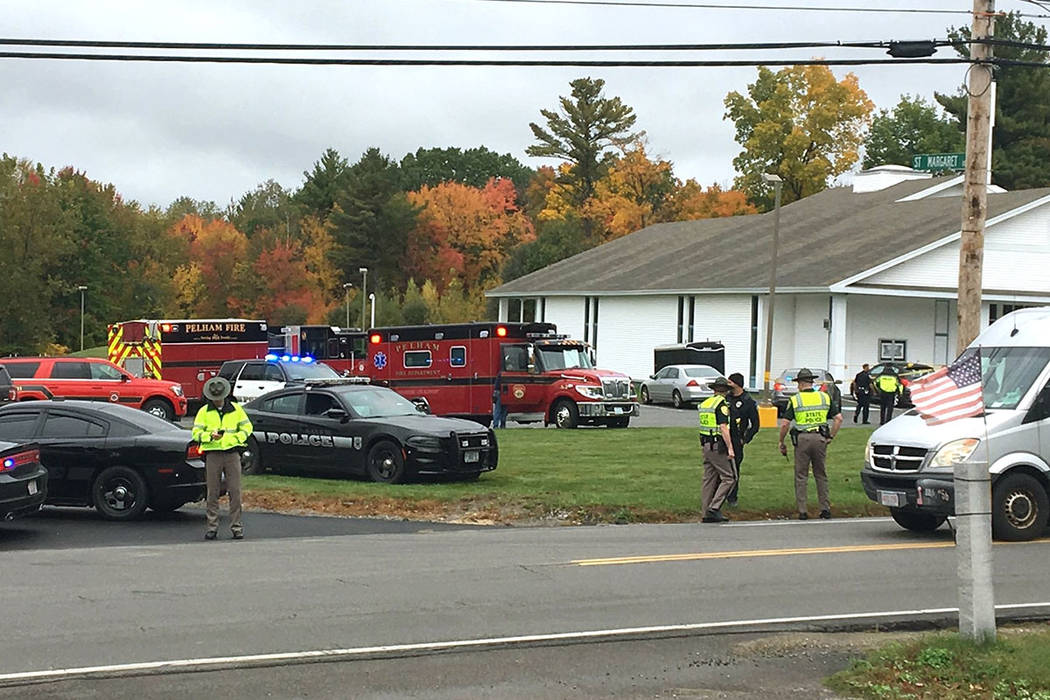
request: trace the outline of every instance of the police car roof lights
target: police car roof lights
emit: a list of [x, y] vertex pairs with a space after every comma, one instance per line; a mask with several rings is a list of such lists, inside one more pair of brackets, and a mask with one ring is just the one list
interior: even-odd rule
[[271, 353], [264, 357], [265, 360], [271, 362], [288, 362], [306, 364], [311, 364], [315, 362], [314, 358], [307, 356], [278, 355]]

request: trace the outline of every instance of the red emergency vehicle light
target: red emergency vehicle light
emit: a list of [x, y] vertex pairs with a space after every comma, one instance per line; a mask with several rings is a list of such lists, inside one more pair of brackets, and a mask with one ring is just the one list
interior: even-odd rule
[[381, 342], [381, 338], [380, 334], [372, 334], [370, 337], [370, 342], [373, 344], [377, 344]]
[[162, 327], [161, 328], [162, 332], [167, 333], [171, 331], [171, 324], [165, 323], [160, 326]]
[[500, 326], [496, 328], [496, 335], [500, 337], [505, 337], [507, 334], [507, 328], [502, 326]]

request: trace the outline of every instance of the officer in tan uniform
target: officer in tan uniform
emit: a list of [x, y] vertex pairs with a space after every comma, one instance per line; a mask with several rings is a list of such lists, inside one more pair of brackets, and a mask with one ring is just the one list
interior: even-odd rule
[[[834, 404], [828, 394], [814, 389], [813, 382], [819, 378], [808, 369], [802, 368], [796, 376], [799, 390], [790, 400], [780, 421], [779, 448], [781, 454], [787, 455], [784, 439], [793, 420], [795, 426], [790, 430], [795, 449], [795, 493], [799, 520], [808, 520], [807, 503], [807, 492], [809, 471], [811, 466], [817, 488], [821, 519], [831, 519], [826, 468], [826, 452], [828, 443], [834, 438], [841, 426], [842, 418], [839, 406]], [[833, 424], [828, 426], [829, 419]]]
[[701, 403], [698, 408], [704, 468], [702, 486], [702, 523], [721, 523], [729, 520], [720, 510], [736, 481], [734, 462], [735, 458], [732, 436], [732, 423], [726, 395], [730, 388], [729, 382], [724, 377], [717, 377], [711, 385], [715, 394]]

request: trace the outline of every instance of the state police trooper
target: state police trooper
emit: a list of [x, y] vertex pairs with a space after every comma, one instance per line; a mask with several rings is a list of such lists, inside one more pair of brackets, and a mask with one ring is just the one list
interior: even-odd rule
[[241, 485], [241, 453], [248, 438], [252, 433], [253, 427], [242, 407], [230, 399], [231, 384], [223, 377], [213, 377], [204, 384], [203, 393], [206, 402], [197, 413], [190, 439], [199, 444], [205, 457], [206, 473], [206, 515], [207, 527], [205, 535], [206, 540], [217, 539], [220, 486], [224, 476], [229, 496], [231, 528], [233, 539], [242, 539], [244, 535], [242, 522]]
[[880, 424], [884, 424], [893, 418], [893, 413], [897, 398], [901, 388], [896, 369], [887, 365], [876, 381], [875, 385], [879, 395], [880, 401]]
[[797, 375], [798, 393], [791, 397], [780, 421], [779, 448], [781, 454], [787, 455], [784, 439], [793, 420], [795, 426], [791, 430], [794, 452], [795, 492], [798, 517], [802, 521], [808, 518], [807, 505], [808, 474], [811, 466], [817, 488], [821, 519], [831, 518], [826, 469], [826, 452], [828, 443], [834, 438], [841, 426], [842, 418], [839, 407], [834, 404], [826, 392], [814, 390], [813, 381], [819, 377], [806, 368], [802, 368]]
[[717, 377], [711, 385], [715, 394], [701, 403], [698, 408], [700, 435], [703, 457], [702, 504], [702, 523], [720, 523], [729, 520], [720, 510], [736, 482], [734, 462], [735, 454], [730, 411], [726, 398], [730, 385], [724, 377]]

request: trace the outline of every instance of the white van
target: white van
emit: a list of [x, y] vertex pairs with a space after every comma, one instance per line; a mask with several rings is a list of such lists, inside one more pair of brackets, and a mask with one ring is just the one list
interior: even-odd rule
[[1050, 306], [1018, 310], [1001, 318], [980, 334], [965, 352], [976, 352], [980, 347], [985, 407], [985, 415], [929, 426], [913, 409], [876, 430], [867, 445], [862, 480], [867, 497], [890, 508], [894, 521], [912, 531], [933, 531], [954, 513], [953, 464], [970, 459], [989, 462], [992, 481], [992, 513], [993, 535], [1000, 540], [1028, 540], [1040, 536], [1048, 525], [1050, 481]]

